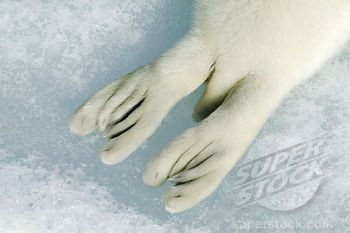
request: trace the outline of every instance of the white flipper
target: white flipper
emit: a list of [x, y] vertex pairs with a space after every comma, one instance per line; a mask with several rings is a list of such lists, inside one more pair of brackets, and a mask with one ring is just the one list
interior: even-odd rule
[[154, 186], [158, 186], [168, 180], [174, 182], [174, 186], [168, 190], [165, 196], [165, 208], [171, 212], [178, 212], [183, 211], [192, 207], [207, 197], [216, 190], [224, 178], [244, 153], [263, 126], [265, 122], [274, 111], [283, 99], [289, 90], [293, 88], [295, 83], [288, 82], [280, 78], [272, 77], [247, 77], [240, 82], [238, 86], [232, 89], [228, 94], [222, 105], [196, 127], [189, 130], [171, 143], [169, 147], [152, 161], [147, 167], [144, 176], [144, 181], [147, 185]]
[[118, 80], [114, 83], [101, 90], [81, 107], [74, 116], [70, 126], [72, 131], [77, 134], [84, 135], [98, 128], [108, 139], [107, 145], [105, 145], [101, 154], [102, 161], [107, 164], [115, 164], [123, 160], [140, 146], [159, 126], [164, 118], [170, 110], [177, 102], [197, 88], [201, 84], [205, 81], [210, 71], [210, 67], [213, 62], [206, 45], [194, 35], [191, 34], [184, 39], [174, 48], [167, 53], [154, 64], [140, 68]]

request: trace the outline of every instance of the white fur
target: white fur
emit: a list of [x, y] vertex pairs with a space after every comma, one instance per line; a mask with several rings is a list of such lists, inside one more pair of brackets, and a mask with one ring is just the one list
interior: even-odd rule
[[[191, 30], [184, 39], [152, 65], [142, 67], [118, 80], [99, 92], [80, 108], [72, 119], [71, 128], [73, 132], [84, 135], [98, 128], [109, 137], [113, 135], [118, 136], [108, 141], [101, 155], [105, 164], [114, 164], [120, 162], [135, 150], [154, 132], [171, 108], [181, 99], [193, 91], [206, 80], [208, 80], [206, 91], [194, 110], [194, 116], [199, 120], [206, 118], [196, 127], [191, 129], [176, 139], [158, 156], [149, 164], [144, 176], [145, 183], [152, 186], [157, 186], [168, 180], [175, 182], [174, 186], [165, 194], [166, 209], [171, 212], [179, 212], [192, 207], [212, 193], [243, 154], [268, 118], [292, 88], [313, 73], [322, 63], [336, 52], [348, 39], [350, 32], [350, 0], [253, 0], [234, 0], [230, 1], [208, 0], [197, 0], [195, 20]], [[138, 108], [133, 107], [139, 103]]]

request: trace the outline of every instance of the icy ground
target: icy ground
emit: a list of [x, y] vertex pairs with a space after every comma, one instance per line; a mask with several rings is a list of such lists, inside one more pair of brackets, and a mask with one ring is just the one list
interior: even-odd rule
[[[330, 158], [326, 169], [329, 175], [324, 180], [313, 197], [306, 205], [291, 211], [274, 211], [257, 204], [238, 210], [234, 208], [235, 191], [231, 188], [234, 178], [231, 174], [215, 194], [195, 208], [181, 214], [171, 215], [164, 211], [161, 198], [165, 188], [151, 189], [142, 184], [142, 174], [146, 162], [177, 135], [195, 124], [191, 121], [191, 111], [201, 93], [201, 89], [178, 104], [155, 135], [127, 160], [118, 166], [108, 167], [101, 164], [97, 155], [104, 141], [97, 133], [84, 138], [76, 137], [69, 132], [68, 125], [69, 119], [74, 110], [95, 91], [138, 66], [151, 62], [183, 36], [191, 22], [192, 0], [118, 0], [58, 0], [2, 0], [0, 4], [0, 223], [0, 233], [95, 232], [267, 232], [282, 232], [281, 226], [272, 225], [267, 229], [261, 230], [260, 222], [276, 221], [282, 223], [310, 221], [312, 225], [298, 224], [283, 228], [283, 232], [350, 232], [350, 46], [328, 63], [311, 79], [294, 90], [267, 124], [242, 160], [249, 161], [332, 131], [333, 136], [326, 149]], [[315, 225], [319, 221], [327, 222], [326, 226], [316, 229]]]

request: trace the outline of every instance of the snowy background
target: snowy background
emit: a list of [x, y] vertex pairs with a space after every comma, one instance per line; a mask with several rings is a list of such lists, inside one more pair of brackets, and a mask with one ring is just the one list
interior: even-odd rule
[[97, 133], [84, 138], [72, 135], [68, 128], [69, 119], [78, 106], [97, 90], [124, 74], [139, 66], [152, 62], [184, 35], [190, 26], [193, 1], [185, 0], [86, 0], [1, 0], [0, 8], [0, 233], [97, 232], [282, 232], [277, 227], [261, 230], [258, 225], [259, 221], [277, 221], [281, 223], [326, 221], [329, 225], [320, 229], [295, 226], [282, 230], [286, 232], [350, 232], [350, 57], [350, 44], [336, 58], [330, 61], [311, 79], [294, 90], [269, 121], [242, 160], [246, 161], [260, 157], [301, 142], [332, 132], [333, 136], [327, 148], [330, 160], [327, 168], [330, 176], [326, 178], [312, 199], [304, 206], [288, 212], [273, 211], [256, 204], [236, 211], [233, 206], [235, 192], [230, 189], [234, 177], [229, 175], [218, 191], [198, 206], [181, 214], [172, 215], [163, 210], [162, 195], [166, 187], [151, 189], [142, 184], [142, 176], [145, 164], [174, 137], [195, 124], [191, 118], [192, 109], [202, 92], [202, 88], [179, 103], [165, 120], [161, 127], [144, 145], [122, 164], [111, 167], [102, 165], [97, 156], [104, 141]]

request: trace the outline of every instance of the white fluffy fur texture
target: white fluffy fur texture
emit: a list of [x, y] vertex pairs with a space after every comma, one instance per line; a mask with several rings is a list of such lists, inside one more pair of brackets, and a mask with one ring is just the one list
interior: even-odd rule
[[350, 32], [350, 0], [253, 0], [234, 0], [230, 1], [210, 0], [198, 0], [196, 4], [196, 18], [191, 30], [185, 38], [153, 64], [140, 68], [116, 81], [97, 93], [76, 112], [71, 123], [71, 130], [77, 134], [84, 135], [98, 128], [110, 139], [101, 153], [102, 161], [107, 164], [115, 164], [121, 161], [134, 151], [155, 131], [171, 108], [181, 99], [190, 93], [207, 80], [207, 85], [205, 93], [195, 108], [194, 116], [200, 120], [205, 118], [197, 127], [190, 129], [171, 143], [167, 148], [148, 165], [144, 177], [144, 182], [151, 186], [158, 186], [168, 180], [173, 181], [175, 185], [165, 194], [165, 206], [169, 212], [179, 212], [190, 208], [210, 195], [219, 185], [251, 143], [268, 118], [292, 88], [313, 73], [322, 63], [336, 52], [348, 39]]

